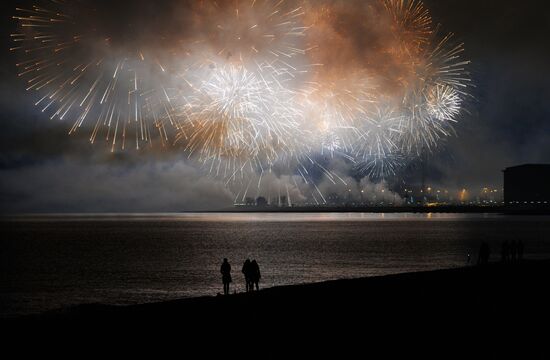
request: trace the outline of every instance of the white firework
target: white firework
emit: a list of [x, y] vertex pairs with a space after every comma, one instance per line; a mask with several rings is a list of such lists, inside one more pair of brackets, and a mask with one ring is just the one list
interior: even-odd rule
[[388, 105], [374, 106], [375, 109], [362, 118], [355, 131], [357, 132], [357, 139], [353, 146], [353, 153], [359, 160], [376, 157], [380, 158], [392, 155], [399, 151], [399, 138], [401, 134], [401, 127], [403, 123], [403, 116], [392, 107]]
[[461, 113], [463, 100], [458, 92], [453, 88], [447, 85], [436, 85], [429, 90], [426, 95], [426, 105], [429, 114], [440, 121], [449, 121], [456, 122], [457, 116]]
[[298, 117], [294, 112], [297, 107], [291, 105], [293, 93], [277, 85], [268, 71], [264, 73], [250, 71], [242, 66], [229, 65], [222, 68], [214, 68], [211, 73], [196, 90], [195, 94], [187, 98], [189, 102], [178, 115], [178, 122], [181, 130], [179, 140], [185, 144], [185, 150], [191, 154], [198, 153], [199, 160], [205, 163], [215, 161], [221, 162], [229, 161], [237, 168], [249, 163], [256, 163], [260, 166], [269, 167], [279, 159], [280, 154], [286, 152], [292, 141], [300, 132]]

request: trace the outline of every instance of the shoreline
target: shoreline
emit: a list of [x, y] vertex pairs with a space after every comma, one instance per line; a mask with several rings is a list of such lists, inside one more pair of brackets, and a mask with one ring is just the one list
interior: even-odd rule
[[528, 260], [521, 263], [504, 265], [499, 263], [492, 263], [486, 266], [473, 266], [449, 269], [406, 273], [375, 277], [335, 280], [317, 283], [281, 286], [262, 289], [258, 292], [232, 294], [227, 296], [209, 296], [135, 305], [118, 305], [84, 304], [33, 315], [27, 315], [1, 320], [12, 324], [33, 324], [56, 325], [69, 323], [74, 324], [122, 324], [145, 323], [157, 324], [184, 321], [198, 326], [219, 319], [238, 321], [242, 313], [251, 312], [268, 323], [293, 323], [297, 317], [315, 320], [321, 313], [324, 317], [335, 320], [351, 316], [360, 319], [381, 320], [380, 316], [408, 318], [420, 310], [426, 320], [435, 320], [442, 314], [449, 317], [462, 316], [487, 316], [491, 319], [501, 311], [510, 308], [521, 308], [541, 314], [549, 312], [550, 295], [546, 294], [546, 286], [550, 276], [550, 260]]

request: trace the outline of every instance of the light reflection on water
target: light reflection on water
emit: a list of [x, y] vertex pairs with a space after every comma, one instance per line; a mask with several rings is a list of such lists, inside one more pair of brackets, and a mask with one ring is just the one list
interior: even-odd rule
[[487, 219], [492, 220], [496, 219], [503, 220], [550, 220], [550, 216], [534, 216], [506, 215], [494, 213], [359, 213], [355, 212], [313, 213], [259, 212], [238, 213], [226, 212], [191, 212], [187, 213], [133, 213], [129, 214], [123, 213], [83, 213], [61, 214], [33, 214], [4, 216], [3, 219], [9, 221], [89, 221], [186, 221], [221, 222], [236, 222], [240, 221], [249, 222], [305, 222], [328, 221], [388, 221], [411, 220], [480, 220]]

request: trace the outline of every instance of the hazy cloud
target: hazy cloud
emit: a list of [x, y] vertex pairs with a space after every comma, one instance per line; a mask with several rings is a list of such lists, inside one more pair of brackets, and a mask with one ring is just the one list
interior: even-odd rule
[[113, 165], [98, 163], [87, 163], [72, 161], [57, 161], [0, 171], [1, 204], [3, 212], [42, 212], [46, 211], [61, 212], [147, 212], [151, 211], [166, 212], [193, 210], [220, 209], [232, 204], [233, 194], [220, 182], [208, 177], [183, 161], [150, 161], [137, 165]]

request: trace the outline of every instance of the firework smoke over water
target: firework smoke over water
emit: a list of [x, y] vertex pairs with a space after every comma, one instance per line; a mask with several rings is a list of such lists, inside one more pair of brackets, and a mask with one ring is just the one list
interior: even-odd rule
[[264, 175], [273, 173], [295, 179], [316, 187], [314, 173], [320, 172], [333, 182], [347, 182], [320, 159], [340, 158], [363, 177], [384, 178], [394, 174], [411, 159], [436, 150], [444, 138], [453, 134], [453, 124], [458, 122], [470, 97], [471, 82], [461, 44], [439, 30], [420, 0], [242, 0], [210, 1], [172, 0], [153, 4], [138, 0], [132, 7], [111, 5], [88, 0], [40, 1], [31, 8], [17, 8], [15, 16], [20, 28], [12, 36], [19, 74], [36, 98], [36, 106], [49, 117], [70, 122], [69, 133], [89, 131], [91, 143], [105, 138], [112, 151], [158, 144], [200, 162], [209, 173], [224, 179], [229, 184], [237, 182], [249, 189], [253, 178], [260, 188]]

